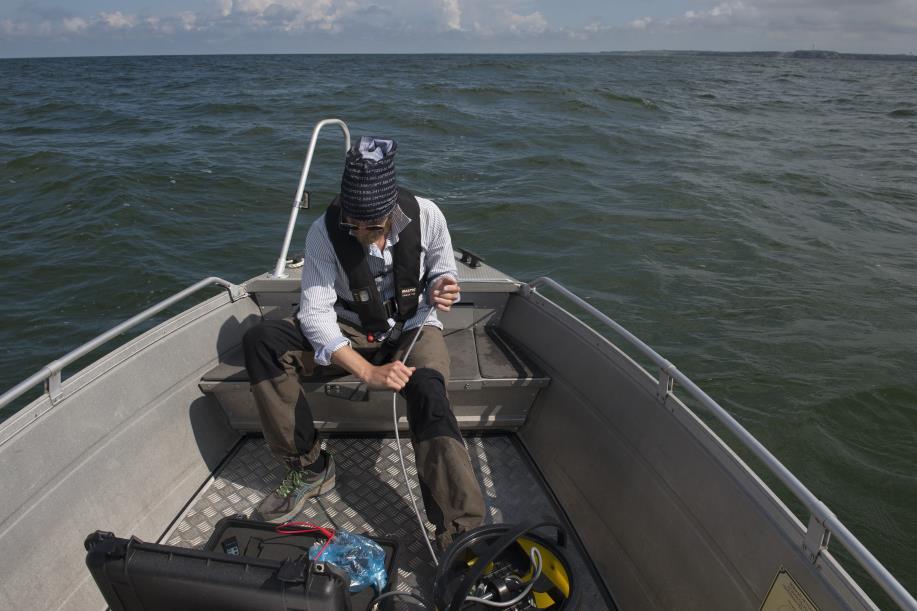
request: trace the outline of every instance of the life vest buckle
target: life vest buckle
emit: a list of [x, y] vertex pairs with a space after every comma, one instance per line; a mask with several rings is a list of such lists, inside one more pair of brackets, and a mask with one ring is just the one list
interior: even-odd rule
[[388, 318], [389, 329], [383, 332], [369, 332], [366, 336], [368, 342], [373, 343], [381, 343], [388, 342], [393, 343], [398, 341], [402, 331], [403, 323], [400, 322], [396, 323], [392, 318]]

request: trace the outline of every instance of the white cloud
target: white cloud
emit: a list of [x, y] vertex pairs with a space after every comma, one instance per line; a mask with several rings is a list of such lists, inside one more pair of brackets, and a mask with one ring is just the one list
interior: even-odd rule
[[125, 15], [118, 11], [110, 13], [103, 12], [99, 13], [99, 18], [102, 23], [107, 26], [114, 29], [129, 29], [134, 27], [137, 23], [137, 17], [133, 15]]
[[749, 26], [753, 27], [761, 24], [761, 14], [759, 9], [751, 4], [747, 4], [741, 0], [727, 2], [721, 2], [708, 9], [695, 11], [691, 10], [687, 11], [679, 18], [672, 19], [668, 23], [675, 26], [684, 25], [699, 27], [744, 27]]
[[192, 31], [198, 29], [198, 17], [196, 13], [186, 11], [178, 14], [178, 19], [182, 27], [186, 31]]
[[628, 27], [635, 30], [644, 30], [653, 24], [655, 20], [652, 17], [646, 16], [631, 21], [628, 23]]
[[443, 11], [446, 23], [446, 27], [450, 30], [461, 30], [461, 9], [459, 5], [459, 0], [443, 0]]
[[539, 11], [533, 9], [531, 3], [524, 0], [448, 0], [461, 7], [462, 21], [467, 24], [465, 29], [468, 33], [481, 37], [490, 38], [504, 34], [535, 37], [552, 31], [551, 26], [544, 15]]
[[[252, 13], [261, 15], [270, 6], [275, 4], [275, 0], [235, 0], [232, 5], [232, 12], [239, 13]], [[281, 0], [278, 6], [282, 6], [285, 4], [289, 4], [289, 2], [285, 3]]]
[[523, 15], [507, 11], [505, 17], [511, 31], [515, 33], [527, 33], [540, 34], [546, 31], [548, 27], [548, 22], [540, 12], [536, 11], [527, 15]]
[[232, 11], [233, 7], [233, 0], [216, 0], [216, 6], [219, 12], [222, 17], [226, 17], [230, 15]]
[[65, 17], [62, 21], [64, 31], [69, 32], [78, 32], [87, 28], [89, 24], [86, 20], [80, 17]]
[[917, 0], [872, 0], [866, 3], [855, 0], [728, 0], [702, 10], [691, 10], [678, 17], [665, 21], [667, 26], [673, 28], [689, 27], [724, 30], [750, 29], [777, 34], [800, 32], [837, 32], [842, 35], [859, 35], [871, 32], [884, 32], [892, 33], [909, 32], [917, 34]]

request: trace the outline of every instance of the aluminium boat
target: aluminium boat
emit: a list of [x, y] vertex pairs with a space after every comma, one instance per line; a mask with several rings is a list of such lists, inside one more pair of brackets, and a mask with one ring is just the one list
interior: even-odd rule
[[[570, 555], [582, 609], [876, 609], [876, 603], [840, 564], [832, 551], [841, 546], [890, 600], [904, 609], [917, 610], [917, 602], [823, 503], [730, 415], [677, 368], [613, 320], [550, 278], [521, 282], [484, 263], [478, 255], [460, 249], [455, 252], [463, 298], [449, 313], [440, 313], [453, 365], [448, 391], [486, 498], [488, 523], [517, 522], [536, 514], [561, 522], [572, 536]], [[299, 303], [299, 275], [287, 255], [315, 148], [319, 131], [326, 125], [340, 126], [349, 149], [349, 133], [343, 121], [320, 121], [313, 133], [280, 255], [273, 271], [237, 284], [209, 276], [54, 361], [0, 397], [1, 408], [42, 383], [46, 391], [0, 425], [0, 609], [103, 609], [107, 605], [85, 564], [84, 539], [98, 529], [182, 548], [201, 548], [221, 518], [248, 514], [282, 476], [264, 443], [241, 352], [242, 334], [262, 320], [289, 316]], [[430, 589], [433, 572], [398, 463], [398, 448], [391, 417], [391, 393], [361, 390], [358, 380], [346, 376], [305, 378], [303, 386], [327, 446], [337, 454], [338, 484], [334, 491], [307, 504], [301, 518], [331, 527], [393, 538], [400, 543], [394, 587], [407, 592]], [[216, 284], [220, 292], [188, 307], [64, 379], [63, 369], [137, 325]], [[801, 520], [761, 477], [781, 482], [803, 513]], [[407, 431], [403, 400], [398, 399], [398, 426]], [[416, 470], [408, 469], [409, 485], [417, 492]], [[761, 476], [738, 455], [753, 456]]]

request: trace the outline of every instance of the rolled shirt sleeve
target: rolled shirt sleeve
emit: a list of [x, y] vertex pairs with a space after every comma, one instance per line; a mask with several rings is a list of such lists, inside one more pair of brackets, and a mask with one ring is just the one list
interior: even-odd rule
[[[457, 282], [458, 274], [451, 239], [446, 220], [441, 210], [430, 200], [418, 197], [418, 202], [425, 210], [425, 236], [423, 241], [427, 249], [425, 263], [427, 270], [428, 288], [441, 276], [448, 276]], [[428, 290], [427, 303], [432, 303], [431, 297]]]
[[302, 332], [314, 350], [314, 360], [317, 364], [328, 366], [331, 362], [331, 355], [337, 350], [350, 343], [341, 332], [334, 307], [337, 297], [335, 282], [338, 272], [338, 263], [334, 252], [327, 237], [323, 221], [312, 224], [306, 239], [305, 256], [302, 272], [300, 307], [298, 317]]

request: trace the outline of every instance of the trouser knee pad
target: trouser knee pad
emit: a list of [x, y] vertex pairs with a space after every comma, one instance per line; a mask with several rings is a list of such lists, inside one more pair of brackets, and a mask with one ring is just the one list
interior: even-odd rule
[[271, 379], [283, 374], [283, 370], [278, 360], [278, 352], [286, 348], [283, 343], [284, 338], [273, 328], [265, 324], [260, 324], [244, 332], [242, 343], [245, 366], [248, 371], [250, 380], [252, 384]]
[[430, 368], [417, 368], [402, 392], [408, 403], [408, 419], [413, 437], [418, 440], [424, 440], [439, 436], [449, 436], [461, 441], [461, 436], [456, 419], [451, 409], [446, 392], [445, 380], [440, 372]]

